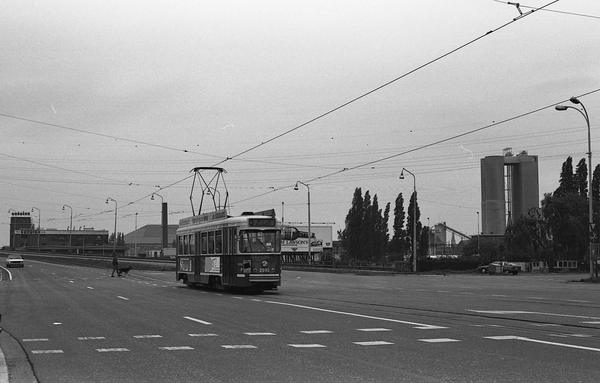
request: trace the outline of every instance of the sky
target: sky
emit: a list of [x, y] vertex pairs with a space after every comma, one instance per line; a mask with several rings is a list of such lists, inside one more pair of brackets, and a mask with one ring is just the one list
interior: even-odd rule
[[[224, 167], [231, 214], [272, 209], [287, 222], [307, 223], [309, 190], [312, 224], [326, 223], [341, 231], [356, 188], [377, 196], [380, 209], [403, 193], [406, 209], [415, 183], [423, 225], [442, 222], [463, 233], [476, 235], [481, 207], [480, 158], [502, 154], [505, 147], [539, 156], [540, 198], [557, 188], [562, 163], [571, 155], [576, 163], [587, 154], [587, 122], [577, 110], [557, 111], [553, 107], [576, 95], [586, 107], [592, 128], [592, 152], [600, 152], [600, 2], [585, 0], [529, 0], [518, 7], [496, 0], [250, 1], [152, 1], [6, 1], [0, 14], [0, 199], [4, 213], [0, 223], [0, 245], [9, 243], [10, 210], [31, 212], [33, 222], [47, 229], [68, 229], [72, 211], [74, 227], [113, 230], [117, 206], [117, 231], [127, 233], [147, 224], [160, 224], [161, 200], [168, 204], [168, 224], [176, 224], [198, 208], [198, 188], [192, 193], [193, 167]], [[398, 179], [404, 167], [416, 176]]]

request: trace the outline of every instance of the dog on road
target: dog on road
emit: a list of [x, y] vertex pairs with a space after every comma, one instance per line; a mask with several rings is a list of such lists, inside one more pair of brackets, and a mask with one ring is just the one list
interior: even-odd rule
[[132, 268], [132, 267], [130, 264], [129, 266], [120, 268], [117, 269], [117, 273], [119, 277], [128, 275], [128, 274]]

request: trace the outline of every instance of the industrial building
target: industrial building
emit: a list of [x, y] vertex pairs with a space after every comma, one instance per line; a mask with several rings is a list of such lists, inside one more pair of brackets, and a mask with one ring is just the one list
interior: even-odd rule
[[128, 247], [125, 254], [127, 256], [160, 257], [167, 256], [175, 256], [175, 244], [176, 232], [179, 226], [178, 224], [168, 225], [167, 230], [166, 246], [163, 247], [163, 237], [165, 232], [162, 225], [158, 224], [150, 224], [144, 226], [124, 235], [125, 242]]
[[530, 155], [524, 151], [514, 156], [511, 148], [505, 148], [502, 156], [487, 156], [481, 159], [481, 192], [482, 230], [480, 234], [487, 236], [503, 236], [508, 225], [521, 216], [527, 214], [531, 208], [539, 208], [539, 193], [538, 156]]
[[50, 252], [59, 252], [81, 254], [110, 254], [114, 250], [119, 253], [123, 253], [123, 246], [114, 248], [113, 244], [108, 242], [109, 234], [107, 230], [96, 230], [92, 228], [85, 228], [78, 230], [71, 228], [64, 230], [60, 230], [52, 228], [44, 229], [37, 227], [32, 223], [30, 213], [28, 212], [16, 212], [12, 212], [10, 223], [10, 248], [27, 251]]

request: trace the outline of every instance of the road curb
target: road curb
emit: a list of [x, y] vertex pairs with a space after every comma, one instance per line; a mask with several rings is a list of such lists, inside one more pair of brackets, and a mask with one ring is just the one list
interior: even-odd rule
[[34, 373], [30, 362], [26, 353], [16, 339], [6, 332], [6, 328], [0, 335], [0, 383], [16, 382], [23, 383], [39, 383]]

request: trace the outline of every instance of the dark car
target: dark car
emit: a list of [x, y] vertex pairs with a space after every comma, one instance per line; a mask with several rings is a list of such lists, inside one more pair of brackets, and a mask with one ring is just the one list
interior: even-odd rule
[[503, 261], [496, 261], [487, 265], [479, 266], [477, 270], [482, 273], [486, 274], [492, 274], [499, 273], [501, 274], [506, 273], [510, 273], [516, 276], [520, 270], [521, 272], [521, 267], [512, 263]]
[[10, 256], [9, 254], [6, 260], [6, 266], [7, 268], [12, 267], [24, 267], [24, 263], [23, 258], [19, 255], [15, 254], [11, 254]]

